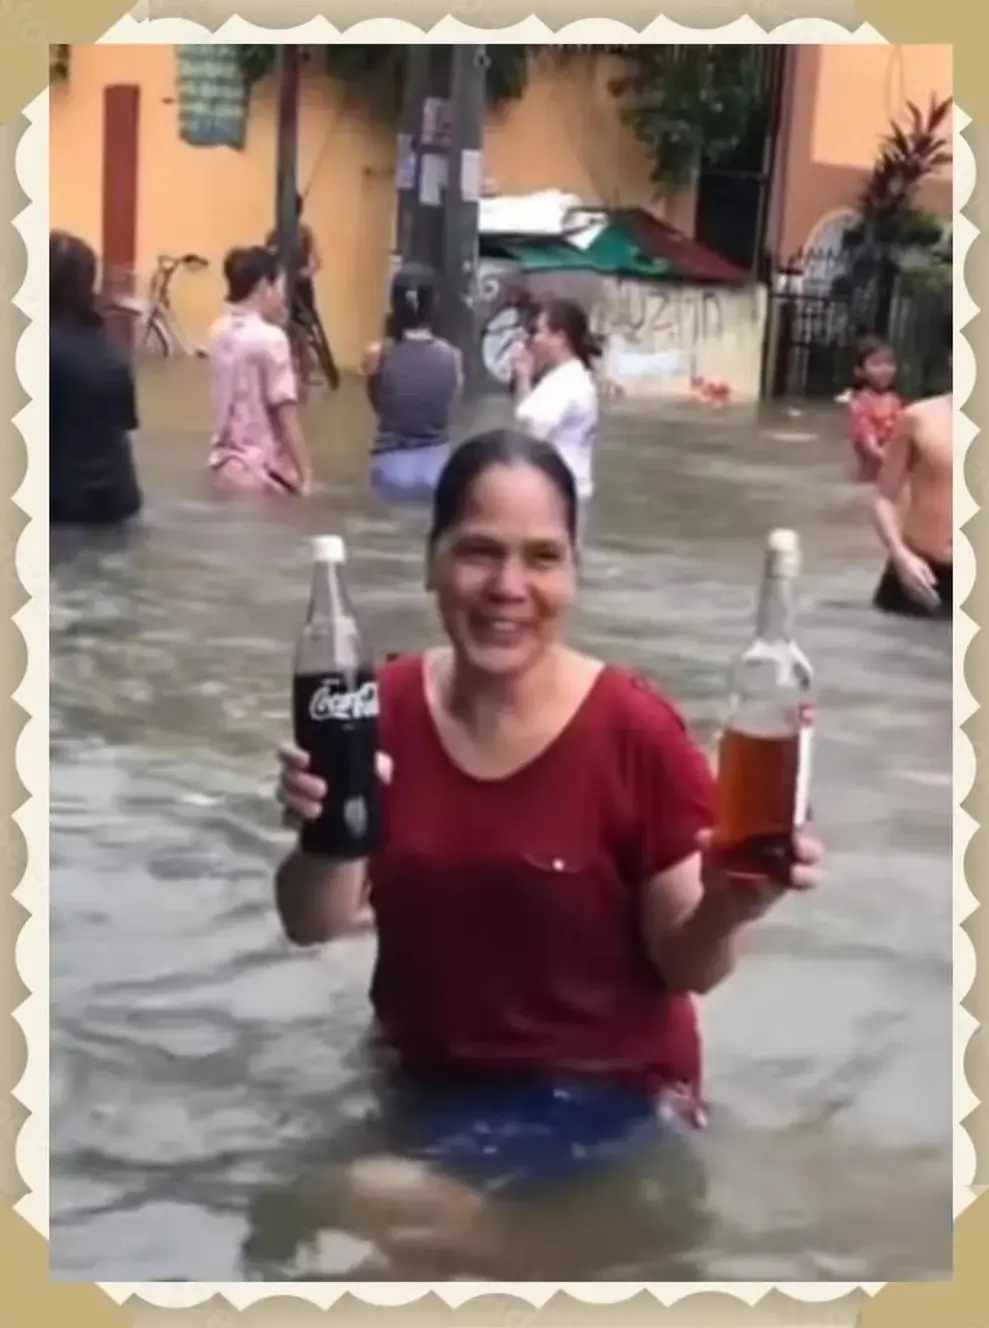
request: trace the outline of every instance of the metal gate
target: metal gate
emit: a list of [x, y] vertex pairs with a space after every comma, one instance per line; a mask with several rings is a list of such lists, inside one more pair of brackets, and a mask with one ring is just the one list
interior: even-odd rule
[[867, 260], [840, 247], [808, 252], [775, 267], [771, 275], [771, 313], [767, 351], [766, 390], [769, 396], [828, 399], [852, 386], [856, 344], [862, 336], [875, 334], [889, 341], [898, 357], [900, 392], [912, 398], [944, 390], [950, 379], [952, 322], [950, 286], [932, 283], [880, 253]]

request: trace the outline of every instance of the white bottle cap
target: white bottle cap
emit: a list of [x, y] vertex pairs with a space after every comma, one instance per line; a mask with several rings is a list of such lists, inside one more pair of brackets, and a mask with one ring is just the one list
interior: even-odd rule
[[794, 555], [799, 554], [799, 538], [795, 530], [783, 528], [771, 530], [768, 539], [768, 549], [772, 552], [785, 555]]
[[346, 562], [346, 551], [343, 539], [337, 535], [325, 535], [312, 538], [312, 554], [314, 562], [340, 564]]
[[768, 537], [766, 546], [768, 555], [782, 575], [793, 577], [799, 574], [801, 558], [800, 541], [796, 531], [785, 528], [779, 528], [771, 531]]

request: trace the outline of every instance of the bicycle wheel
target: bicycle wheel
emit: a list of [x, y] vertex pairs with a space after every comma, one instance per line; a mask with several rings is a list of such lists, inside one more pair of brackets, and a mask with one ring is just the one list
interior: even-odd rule
[[306, 326], [307, 338], [321, 372], [331, 390], [337, 390], [340, 384], [340, 375], [318, 314], [314, 311], [308, 311]]
[[152, 318], [145, 326], [139, 340], [137, 351], [155, 358], [168, 358], [171, 354], [171, 343], [157, 318]]

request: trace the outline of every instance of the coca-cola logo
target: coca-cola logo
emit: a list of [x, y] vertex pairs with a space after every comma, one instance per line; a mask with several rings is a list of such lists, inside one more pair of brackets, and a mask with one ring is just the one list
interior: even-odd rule
[[331, 681], [324, 681], [314, 691], [309, 704], [309, 715], [315, 721], [351, 721], [377, 718], [379, 713], [378, 686], [375, 681], [369, 680], [356, 689], [349, 691], [334, 691]]

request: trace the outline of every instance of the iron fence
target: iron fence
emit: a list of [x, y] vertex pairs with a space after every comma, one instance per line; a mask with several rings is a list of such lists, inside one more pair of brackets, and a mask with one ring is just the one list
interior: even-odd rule
[[900, 390], [905, 397], [912, 398], [943, 391], [950, 380], [952, 300], [949, 272], [880, 252], [866, 254], [842, 248], [809, 251], [786, 262], [770, 265], [771, 311], [767, 333], [765, 392], [774, 397], [832, 398], [852, 385], [856, 343], [867, 334], [879, 335], [890, 343], [898, 358]]

